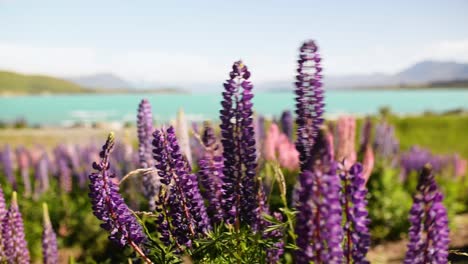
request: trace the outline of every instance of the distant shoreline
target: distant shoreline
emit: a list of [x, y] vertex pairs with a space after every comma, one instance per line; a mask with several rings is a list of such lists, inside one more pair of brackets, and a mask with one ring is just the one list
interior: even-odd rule
[[107, 95], [105, 94], [115, 95], [122, 94], [120, 95], [129, 94], [190, 94], [190, 92], [182, 90], [170, 90], [163, 89], [159, 90], [124, 90], [118, 89], [120, 90], [93, 90], [78, 92], [51, 92], [29, 93], [20, 93], [4, 92], [0, 93], [0, 97], [5, 98], [11, 97], [32, 96], [52, 96], [59, 95], [63, 96], [82, 95]]

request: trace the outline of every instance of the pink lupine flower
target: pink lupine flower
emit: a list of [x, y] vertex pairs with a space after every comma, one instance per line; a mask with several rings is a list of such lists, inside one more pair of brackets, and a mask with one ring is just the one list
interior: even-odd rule
[[355, 148], [355, 136], [356, 122], [354, 117], [350, 116], [343, 116], [338, 119], [336, 127], [337, 133], [337, 145], [336, 158], [340, 161], [344, 160], [345, 168], [349, 169], [351, 165], [355, 163], [357, 159]]
[[281, 132], [277, 124], [273, 123], [269, 127], [264, 143], [264, 147], [263, 152], [265, 160], [274, 161], [278, 161], [281, 166], [290, 170], [294, 170], [298, 169], [299, 165], [299, 154], [293, 142], [291, 142], [287, 135]]
[[276, 123], [272, 123], [274, 124], [271, 124], [266, 135], [264, 143], [264, 158], [271, 161], [276, 160], [276, 150], [280, 132], [278, 125]]
[[374, 165], [375, 159], [373, 151], [371, 146], [369, 145], [368, 145], [365, 150], [363, 160], [363, 171], [362, 175], [365, 180], [365, 182], [367, 182], [372, 172]]

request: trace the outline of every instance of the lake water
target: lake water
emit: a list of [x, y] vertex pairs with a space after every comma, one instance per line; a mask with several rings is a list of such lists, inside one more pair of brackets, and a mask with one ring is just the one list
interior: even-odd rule
[[[178, 109], [182, 107], [190, 120], [201, 120], [218, 118], [219, 114], [221, 93], [201, 93], [199, 94], [118, 94], [104, 95], [100, 94], [72, 95], [25, 96], [13, 97], [0, 97], [0, 121], [10, 121], [21, 117], [33, 124], [60, 125], [68, 125], [78, 122], [114, 121], [119, 122], [134, 121], [138, 104], [141, 98], [148, 98], [151, 102], [156, 120], [163, 122], [173, 119]], [[344, 113], [362, 115], [376, 113], [383, 106], [389, 106], [393, 112], [401, 114], [415, 114], [427, 111], [441, 112], [458, 108], [468, 109], [468, 89], [458, 90], [430, 89], [432, 90], [404, 91], [326, 91], [326, 115], [338, 115]], [[292, 90], [291, 93], [255, 93], [254, 104], [255, 111], [267, 116], [278, 115], [284, 110], [294, 108], [294, 96]]]

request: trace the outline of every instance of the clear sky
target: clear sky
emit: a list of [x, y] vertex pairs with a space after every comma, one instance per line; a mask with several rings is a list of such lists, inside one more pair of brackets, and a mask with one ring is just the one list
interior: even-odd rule
[[298, 48], [303, 40], [314, 39], [319, 43], [324, 60], [325, 74], [332, 75], [380, 72], [393, 73], [423, 59], [452, 60], [468, 63], [468, 0], [447, 0], [341, 1], [154, 1], [131, 0], [96, 1], [0, 0], [0, 69], [13, 70], [26, 73], [39, 73], [60, 76], [72, 76], [102, 72], [110, 72], [133, 81], [143, 81], [179, 84], [221, 81], [226, 78], [232, 62], [240, 58], [251, 68], [254, 80], [261, 81], [288, 80], [293, 76]]

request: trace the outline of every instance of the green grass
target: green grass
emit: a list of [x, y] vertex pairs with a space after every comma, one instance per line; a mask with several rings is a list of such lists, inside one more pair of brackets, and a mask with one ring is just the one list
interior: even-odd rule
[[396, 133], [397, 136], [400, 141], [400, 145], [403, 150], [408, 150], [412, 145], [417, 145], [425, 147], [438, 154], [446, 154], [456, 152], [463, 156], [464, 158], [468, 158], [468, 115], [456, 115], [436, 116], [432, 115], [412, 117], [393, 117], [389, 118], [390, 123], [395, 125]]
[[36, 75], [26, 75], [10, 72], [4, 71], [0, 71], [0, 95], [36, 94], [51, 93], [78, 93], [91, 92], [91, 90], [87, 89], [75, 84], [68, 81], [56, 78], [46, 76]]

